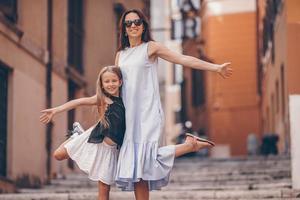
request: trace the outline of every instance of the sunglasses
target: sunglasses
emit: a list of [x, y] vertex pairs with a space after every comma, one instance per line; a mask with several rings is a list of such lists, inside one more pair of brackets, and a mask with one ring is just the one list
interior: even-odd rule
[[124, 22], [124, 23], [127, 28], [131, 27], [134, 22], [135, 26], [140, 26], [143, 22], [143, 20], [141, 19], [136, 19], [134, 20], [128, 20]]

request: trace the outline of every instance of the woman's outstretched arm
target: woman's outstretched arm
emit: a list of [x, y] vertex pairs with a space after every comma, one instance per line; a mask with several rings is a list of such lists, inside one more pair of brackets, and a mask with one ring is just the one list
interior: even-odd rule
[[215, 72], [219, 73], [223, 78], [226, 78], [232, 75], [232, 69], [230, 66], [231, 63], [217, 64], [210, 63], [191, 56], [183, 55], [179, 53], [173, 51], [169, 49], [163, 45], [157, 42], [149, 42], [149, 47], [148, 52], [149, 58], [154, 57], [159, 57], [172, 63], [179, 64], [190, 67], [195, 69], [212, 71]]
[[40, 117], [40, 121], [45, 124], [50, 122], [55, 114], [73, 109], [79, 106], [86, 105], [96, 105], [97, 103], [97, 98], [95, 94], [94, 96], [90, 97], [86, 97], [73, 100], [59, 106], [53, 108], [47, 109], [41, 111], [42, 115]]

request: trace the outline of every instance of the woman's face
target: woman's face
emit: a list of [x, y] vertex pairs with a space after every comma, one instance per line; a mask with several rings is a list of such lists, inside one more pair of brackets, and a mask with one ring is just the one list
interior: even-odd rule
[[142, 37], [142, 35], [144, 28], [142, 20], [139, 17], [136, 13], [132, 12], [128, 14], [127, 14], [125, 18], [125, 22], [126, 32], [129, 38], [130, 37]]
[[122, 84], [122, 82], [119, 78], [115, 73], [109, 72], [108, 71], [102, 74], [102, 86], [105, 91], [106, 92], [111, 95], [115, 96], [119, 96], [119, 89]]

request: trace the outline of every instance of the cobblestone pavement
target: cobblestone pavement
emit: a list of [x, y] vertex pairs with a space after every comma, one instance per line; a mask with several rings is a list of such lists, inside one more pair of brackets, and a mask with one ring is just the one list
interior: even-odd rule
[[[216, 160], [195, 158], [181, 158], [176, 160], [174, 168], [171, 175], [169, 185], [162, 190], [151, 192], [151, 200], [177, 200], [220, 199], [291, 199], [300, 197], [300, 191], [292, 190], [291, 185], [290, 158], [286, 157], [254, 157], [252, 158], [243, 158], [221, 159]], [[97, 184], [88, 180], [84, 174], [69, 174], [66, 179], [57, 179], [52, 181], [52, 184], [38, 190], [26, 189], [22, 189], [19, 194], [10, 194], [0, 195], [0, 200], [89, 200], [97, 198]], [[134, 199], [133, 192], [123, 192], [113, 186], [111, 193], [111, 200], [125, 200]]]

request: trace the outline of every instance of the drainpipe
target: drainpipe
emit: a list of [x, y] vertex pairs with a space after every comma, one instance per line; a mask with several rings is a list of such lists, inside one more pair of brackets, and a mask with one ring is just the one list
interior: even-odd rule
[[259, 96], [261, 97], [262, 95], [262, 87], [261, 89], [262, 83], [262, 67], [260, 59], [260, 40], [261, 40], [259, 32], [260, 18], [259, 0], [256, 0], [256, 26], [255, 24], [256, 32], [256, 55], [257, 73], [257, 91]]
[[256, 24], [255, 22], [256, 34], [256, 58], [257, 76], [257, 93], [259, 98], [258, 103], [258, 108], [260, 111], [260, 124], [259, 137], [261, 137], [262, 132], [262, 128], [263, 124], [261, 123], [262, 115], [262, 111], [261, 113], [262, 107], [262, 100], [261, 102], [262, 96], [262, 87], [261, 89], [262, 83], [262, 67], [260, 59], [260, 40], [261, 40], [259, 32], [260, 19], [259, 0], [256, 0], [256, 13], [255, 18]]
[[[48, 0], [47, 11], [47, 43], [48, 61], [46, 65], [46, 108], [51, 108], [52, 106], [52, 10], [53, 2], [52, 0]], [[50, 184], [51, 178], [51, 159], [52, 139], [52, 133], [53, 125], [52, 121], [46, 125], [46, 153], [47, 157], [46, 162], [47, 182], [47, 184]]]

